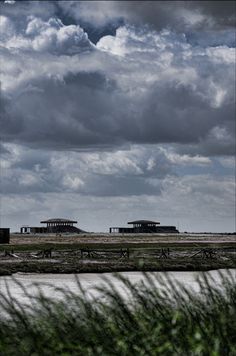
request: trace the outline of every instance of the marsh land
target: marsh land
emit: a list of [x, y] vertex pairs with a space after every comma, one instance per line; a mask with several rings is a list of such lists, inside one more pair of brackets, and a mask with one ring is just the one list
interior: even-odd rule
[[38, 273], [75, 273], [96, 272], [133, 271], [184, 271], [207, 270], [226, 268], [236, 268], [236, 234], [230, 234], [144, 234], [105, 234], [91, 233], [89, 234], [63, 234], [59, 235], [51, 234], [30, 235], [12, 234], [9, 245], [0, 245], [0, 275], [9, 275], [17, 272]]

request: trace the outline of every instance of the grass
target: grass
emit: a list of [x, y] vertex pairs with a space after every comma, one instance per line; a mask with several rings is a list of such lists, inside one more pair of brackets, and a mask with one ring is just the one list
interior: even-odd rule
[[[172, 270], [179, 271], [210, 270], [215, 269], [236, 268], [235, 249], [235, 241], [225, 242], [219, 246], [211, 243], [209, 246], [217, 253], [213, 258], [206, 258], [202, 255], [192, 256], [204, 247], [191, 244], [187, 247], [181, 243], [181, 244], [169, 242], [165, 243], [157, 242], [154, 244], [149, 244], [135, 243], [137, 244], [117, 243], [58, 243], [20, 244], [0, 245], [0, 275], [10, 275], [18, 272], [33, 273], [88, 273], [92, 272], [97, 273], [104, 272], [127, 271], [168, 271]], [[31, 255], [50, 248], [52, 249], [52, 259], [35, 258]], [[170, 248], [170, 258], [161, 258], [161, 247]], [[89, 257], [85, 254], [82, 260], [79, 249], [87, 249], [96, 253]], [[19, 258], [4, 257], [4, 251], [13, 251]], [[129, 258], [125, 257], [121, 257], [120, 251], [126, 249], [128, 245], [129, 251]], [[117, 250], [117, 254], [109, 252]], [[205, 249], [209, 245], [204, 245]]]
[[4, 316], [0, 317], [0, 355], [24, 356], [31, 355], [51, 356], [58, 355], [78, 355], [89, 356], [100, 355], [104, 356], [115, 355], [146, 355], [219, 356], [236, 356], [236, 281], [230, 273], [226, 276], [220, 275], [222, 287], [217, 289], [209, 274], [202, 275], [198, 283], [202, 293], [197, 294], [173, 282], [167, 276], [157, 280], [161, 287], [156, 287], [155, 278], [152, 274], [145, 274], [144, 283], [134, 286], [126, 279], [120, 275], [116, 275], [127, 291], [129, 298], [125, 300], [109, 281], [99, 288], [102, 297], [97, 300], [88, 299], [78, 280], [78, 293], [73, 293], [67, 290], [60, 290], [64, 297], [60, 300], [51, 299], [44, 296], [40, 289], [36, 297], [30, 296], [22, 285], [24, 292], [31, 300], [31, 307], [22, 305], [11, 295], [5, 296], [0, 292], [0, 307], [3, 311]]
[[236, 247], [236, 241], [209, 242], [201, 241], [194, 243], [190, 241], [182, 242], [163, 241], [147, 242], [126, 242], [121, 240], [120, 242], [78, 242], [68, 243], [47, 242], [33, 243], [31, 242], [27, 244], [26, 243], [22, 244], [0, 244], [0, 251], [11, 251], [12, 249], [15, 251], [32, 251], [45, 249], [50, 248], [57, 250], [62, 250], [69, 249], [67, 250], [90, 249], [101, 249], [103, 250], [127, 248], [136, 249], [143, 249], [150, 250], [156, 248], [182, 249], [205, 248], [216, 248], [220, 249], [225, 248], [232, 248], [232, 249]]

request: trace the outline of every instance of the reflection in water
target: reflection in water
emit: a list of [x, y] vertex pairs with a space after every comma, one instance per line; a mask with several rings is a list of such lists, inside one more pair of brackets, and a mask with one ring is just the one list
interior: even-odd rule
[[[77, 277], [84, 290], [94, 297], [98, 297], [99, 293], [96, 289], [97, 287], [101, 287], [104, 282], [104, 278], [105, 278], [114, 284], [117, 290], [124, 296], [126, 296], [126, 292], [124, 286], [121, 281], [116, 279], [114, 275], [110, 273], [98, 274], [94, 273], [86, 274], [34, 274], [16, 273], [13, 277], [9, 276], [5, 277], [0, 277], [0, 292], [7, 296], [7, 289], [9, 289], [11, 295], [21, 303], [27, 302], [28, 299], [21, 287], [20, 284], [26, 289], [29, 294], [35, 295], [39, 288], [32, 284], [37, 283], [42, 284], [41, 289], [46, 296], [54, 298], [60, 298], [61, 294], [59, 290], [55, 291], [55, 288], [64, 288], [71, 291], [78, 292]], [[199, 286], [196, 280], [201, 274], [203, 272], [169, 272], [168, 274], [172, 280], [182, 283], [186, 287], [199, 293]], [[129, 279], [133, 284], [140, 283], [144, 278], [142, 272], [122, 272], [121, 275]], [[217, 284], [220, 284], [220, 277], [218, 271], [210, 271], [209, 274], [213, 277]], [[236, 281], [236, 272], [235, 268], [230, 270], [220, 270], [225, 276], [230, 271]], [[165, 276], [165, 272], [149, 272], [156, 277], [161, 277]], [[161, 286], [157, 279], [155, 279], [156, 286]]]

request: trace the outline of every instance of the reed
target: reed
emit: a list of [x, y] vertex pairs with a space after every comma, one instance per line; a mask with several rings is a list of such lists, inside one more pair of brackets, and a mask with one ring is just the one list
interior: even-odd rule
[[[9, 292], [7, 296], [0, 292], [0, 344], [0, 355], [25, 355], [39, 355], [43, 356], [66, 355], [100, 355], [104, 356], [117, 355], [174, 355], [193, 356], [197, 355], [226, 356], [236, 356], [236, 281], [230, 273], [226, 276], [220, 275], [221, 281], [221, 288], [217, 287], [209, 274], [203, 274], [198, 281], [201, 293], [195, 293], [170, 279], [167, 275], [161, 278], [149, 273], [144, 274], [143, 284], [133, 285], [129, 280], [118, 274], [116, 276], [123, 284], [127, 297], [123, 297], [112, 283], [106, 280], [102, 286], [98, 288], [101, 296], [99, 299], [89, 298], [77, 279], [78, 292], [74, 293], [67, 290], [60, 290], [63, 296], [60, 300], [46, 297], [42, 292], [43, 288], [39, 286], [37, 296], [28, 295], [28, 291], [21, 287], [30, 300], [30, 305], [21, 305]], [[158, 278], [159, 288], [154, 278]]]

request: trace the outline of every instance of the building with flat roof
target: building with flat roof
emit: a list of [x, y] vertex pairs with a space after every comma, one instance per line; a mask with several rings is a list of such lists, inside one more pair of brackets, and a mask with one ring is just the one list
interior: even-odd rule
[[84, 231], [74, 226], [77, 222], [78, 221], [68, 219], [60, 218], [56, 218], [54, 219], [50, 219], [41, 221], [42, 224], [46, 224], [46, 226], [36, 227], [26, 226], [26, 225], [21, 227], [20, 232], [24, 234], [31, 234], [52, 233], [79, 233], [84, 232]]
[[179, 232], [176, 228], [175, 226], [166, 226], [160, 225], [160, 222], [153, 221], [147, 220], [134, 220], [136, 221], [131, 221], [127, 223], [134, 226], [132, 227], [110, 227], [109, 231], [111, 232], [109, 233], [177, 233]]
[[47, 225], [46, 230], [47, 228], [47, 232], [77, 232], [82, 231], [73, 225], [77, 223], [77, 221], [68, 219], [56, 218], [54, 219], [50, 219], [42, 221], [41, 222], [42, 224], [46, 224]]

